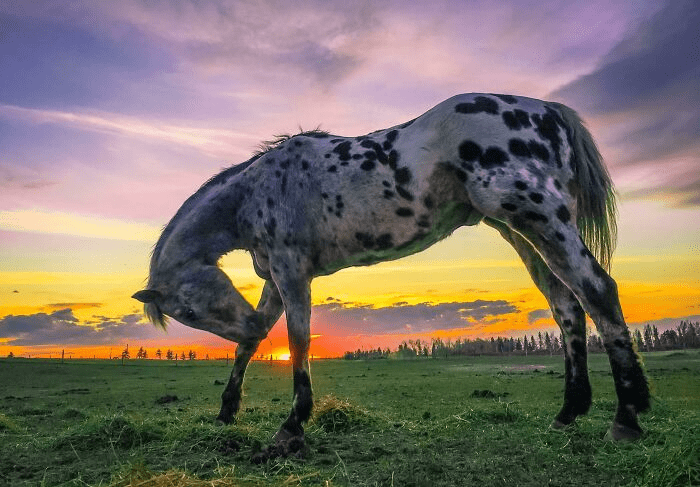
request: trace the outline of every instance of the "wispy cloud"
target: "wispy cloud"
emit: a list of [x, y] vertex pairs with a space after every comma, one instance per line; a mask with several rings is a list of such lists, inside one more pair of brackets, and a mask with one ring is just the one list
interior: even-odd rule
[[38, 124], [59, 124], [77, 129], [137, 137], [164, 143], [173, 143], [196, 148], [206, 153], [228, 155], [239, 150], [241, 146], [248, 146], [258, 139], [248, 134], [217, 128], [198, 127], [189, 125], [178, 125], [165, 121], [149, 120], [112, 113], [98, 112], [62, 111], [26, 108], [4, 104], [0, 104], [0, 116], [7, 120]]
[[18, 210], [14, 211], [0, 211], [0, 230], [52, 234], [61, 234], [118, 240], [154, 242], [158, 237], [160, 229], [147, 224], [68, 213], [33, 210]]

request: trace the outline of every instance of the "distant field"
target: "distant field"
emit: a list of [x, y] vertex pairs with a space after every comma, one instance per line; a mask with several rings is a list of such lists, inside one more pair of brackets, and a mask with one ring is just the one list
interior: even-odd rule
[[359, 361], [318, 361], [311, 364], [317, 409], [308, 427], [305, 459], [278, 459], [261, 466], [250, 463], [250, 456], [266, 445], [290, 408], [291, 367], [278, 363], [252, 363], [247, 377], [244, 401], [237, 424], [224, 428], [213, 425], [223, 387], [230, 371], [224, 362], [171, 362], [152, 360], [109, 361], [0, 359], [0, 485], [174, 485], [200, 485], [195, 479], [217, 480], [202, 485], [350, 485], [354, 486], [553, 485], [637, 486], [700, 485], [700, 351], [644, 353], [654, 399], [651, 411], [640, 418], [646, 433], [640, 443], [614, 444], [602, 440], [614, 414], [616, 402], [607, 357], [597, 354], [589, 357], [594, 400], [591, 412], [565, 433], [547, 428], [562, 403], [563, 358], [549, 356]]

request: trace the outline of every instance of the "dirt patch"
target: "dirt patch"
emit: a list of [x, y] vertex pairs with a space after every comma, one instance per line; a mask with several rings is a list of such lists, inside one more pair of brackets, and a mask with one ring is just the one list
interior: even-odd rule
[[510, 394], [507, 392], [497, 393], [487, 389], [481, 390], [476, 389], [471, 393], [470, 397], [475, 398], [497, 398], [506, 397]]
[[180, 399], [175, 395], [164, 395], [164, 396], [157, 398], [155, 401], [156, 404], [166, 404], [174, 402], [176, 402]]
[[547, 368], [547, 366], [538, 364], [526, 364], [528, 365], [505, 366], [500, 368], [507, 370], [522, 371], [535, 370], [539, 371], [543, 370]]

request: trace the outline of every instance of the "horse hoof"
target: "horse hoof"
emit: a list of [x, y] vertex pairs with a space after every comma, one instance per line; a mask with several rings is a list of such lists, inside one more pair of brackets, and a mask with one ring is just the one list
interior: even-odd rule
[[619, 423], [613, 423], [610, 428], [606, 433], [604, 439], [606, 441], [635, 441], [641, 438], [642, 433], [640, 430], [629, 427]]
[[227, 418], [219, 416], [215, 419], [215, 421], [214, 422], [216, 426], [220, 426], [221, 427], [233, 424], [235, 421], [235, 417]]
[[551, 423], [550, 427], [551, 429], [559, 431], [564, 430], [570, 428], [574, 424], [573, 422], [569, 423], [565, 423], [556, 419]]
[[251, 457], [251, 462], [257, 464], [265, 463], [270, 460], [276, 458], [284, 458], [288, 457], [303, 458], [304, 454], [305, 444], [304, 435], [295, 435], [286, 430], [282, 429], [275, 434], [273, 439], [274, 443]]
[[276, 458], [283, 458], [292, 457], [301, 459], [305, 457], [304, 452], [305, 444], [303, 438], [299, 437], [295, 437], [272, 445], [255, 454], [251, 458], [251, 462], [255, 464], [261, 464]]

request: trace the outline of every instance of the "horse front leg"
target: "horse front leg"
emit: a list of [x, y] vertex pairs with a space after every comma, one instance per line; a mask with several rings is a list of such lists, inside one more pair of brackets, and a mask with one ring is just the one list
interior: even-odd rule
[[257, 350], [258, 346], [281, 315], [283, 307], [279, 293], [275, 284], [270, 280], [266, 280], [256, 311], [259, 317], [259, 329], [256, 333], [258, 338], [239, 344], [232, 372], [228, 383], [222, 395], [222, 405], [216, 420], [226, 424], [231, 424], [234, 420], [240, 406], [242, 386], [246, 369], [250, 360]]
[[293, 400], [290, 414], [273, 437], [274, 444], [266, 451], [266, 458], [289, 455], [300, 451], [304, 446], [304, 432], [303, 423], [307, 421], [310, 416], [313, 403], [309, 363], [311, 298], [310, 293], [310, 281], [305, 279], [290, 279], [286, 275], [282, 282], [277, 282], [284, 304], [287, 322], [289, 344], [293, 373]]

